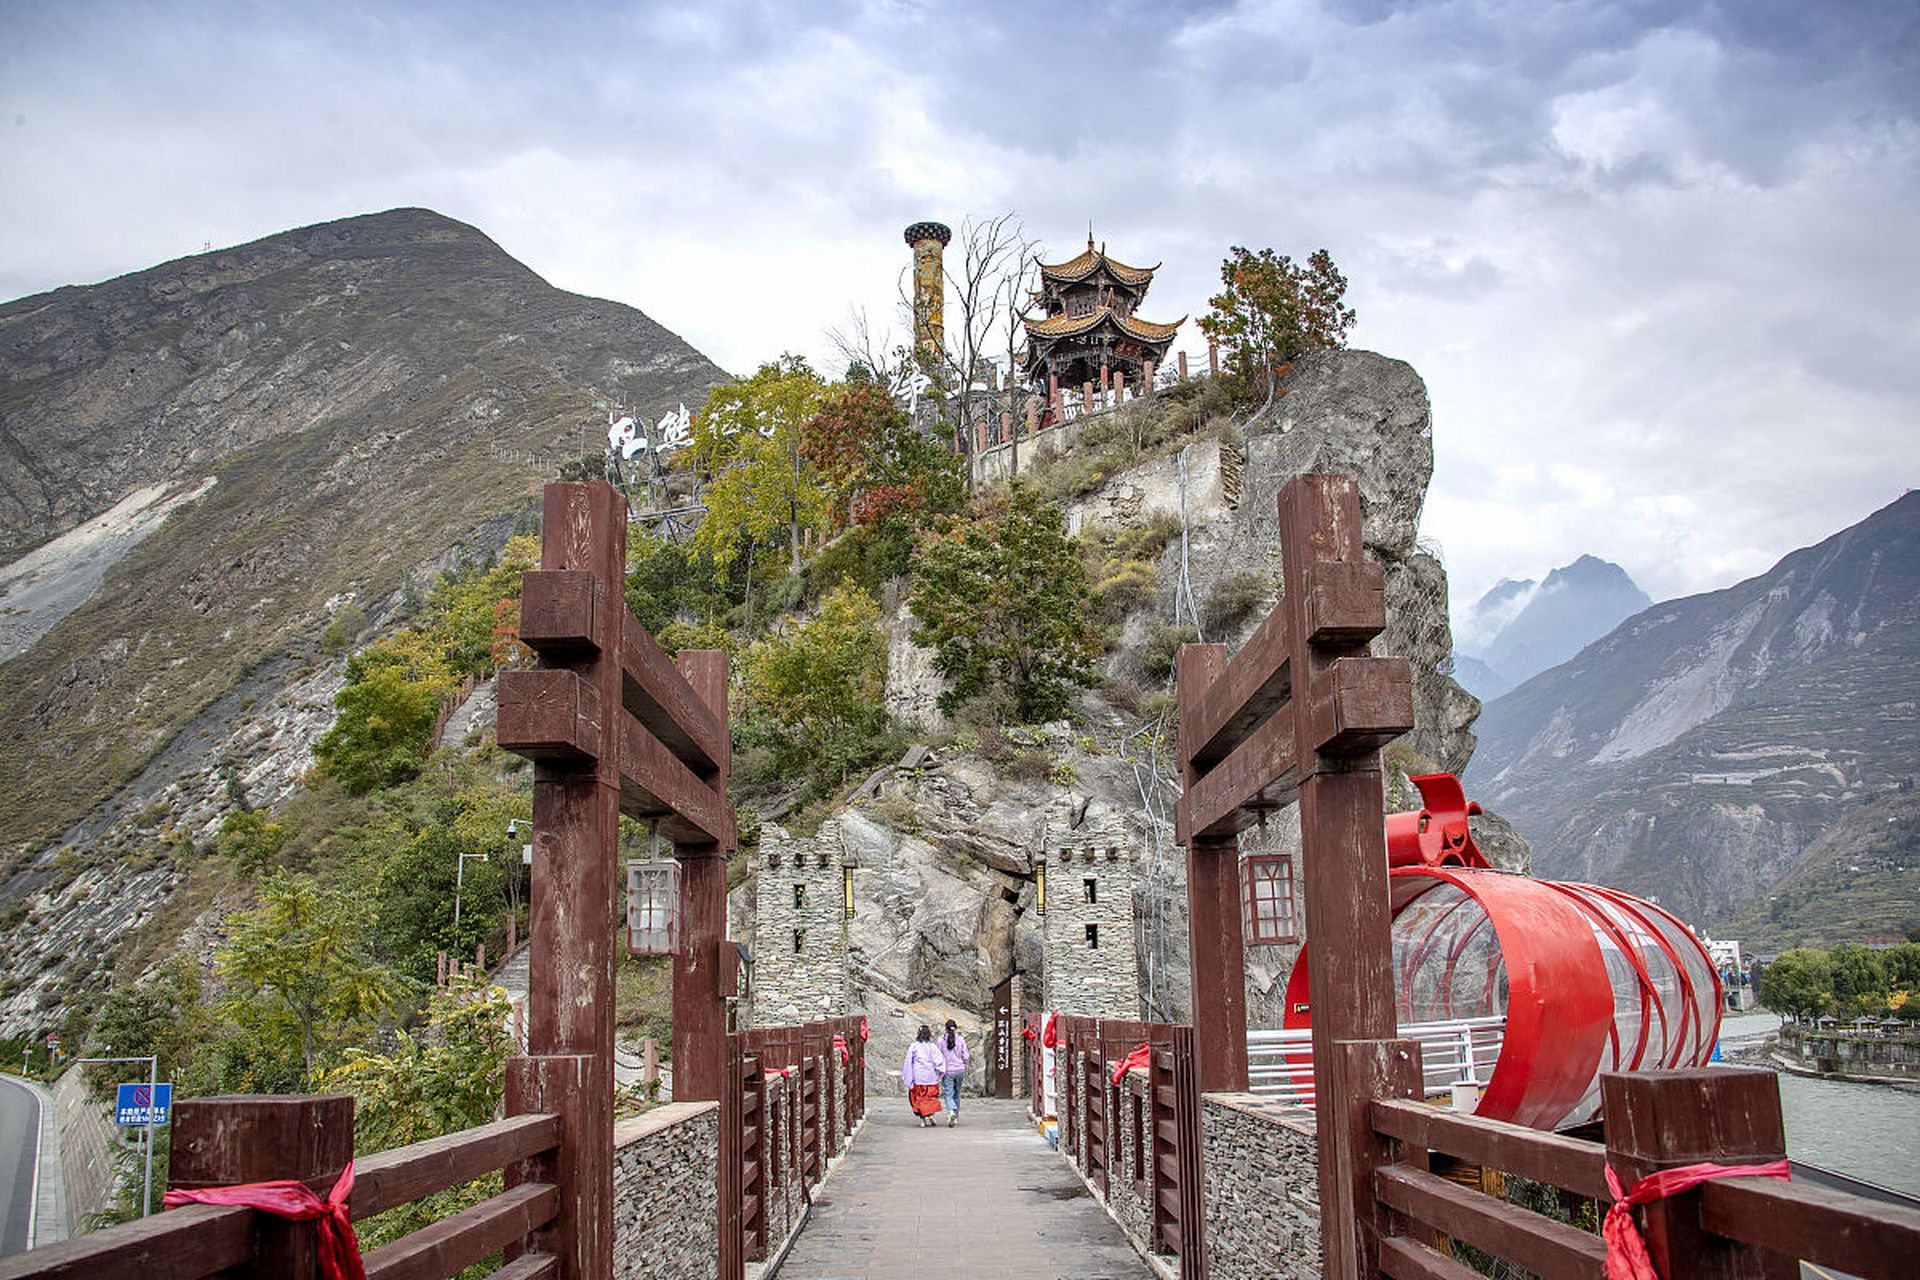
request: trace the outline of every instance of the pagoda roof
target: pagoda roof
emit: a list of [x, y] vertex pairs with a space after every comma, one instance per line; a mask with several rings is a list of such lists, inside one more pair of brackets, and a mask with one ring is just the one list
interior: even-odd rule
[[1109, 320], [1124, 333], [1139, 341], [1157, 343], [1171, 340], [1186, 317], [1168, 324], [1147, 321], [1103, 305], [1081, 316], [1058, 315], [1037, 319], [1025, 318], [1025, 326], [1030, 335], [1043, 338], [1065, 338], [1091, 332]]
[[1075, 283], [1092, 276], [1103, 264], [1116, 279], [1125, 284], [1137, 286], [1149, 283], [1161, 264], [1146, 268], [1136, 267], [1121, 263], [1105, 255], [1104, 246], [1097, 249], [1090, 235], [1086, 251], [1060, 264], [1039, 263], [1043, 278], [1063, 283]]

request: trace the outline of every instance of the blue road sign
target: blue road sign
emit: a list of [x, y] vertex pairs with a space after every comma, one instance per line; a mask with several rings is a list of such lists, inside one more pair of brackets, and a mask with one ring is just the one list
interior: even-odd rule
[[154, 1083], [121, 1083], [117, 1088], [115, 1123], [122, 1126], [133, 1126], [170, 1123], [171, 1082]]

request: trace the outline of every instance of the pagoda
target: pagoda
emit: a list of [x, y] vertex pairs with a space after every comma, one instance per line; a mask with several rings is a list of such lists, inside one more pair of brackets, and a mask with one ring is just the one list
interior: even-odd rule
[[1059, 264], [1038, 263], [1042, 285], [1032, 296], [1041, 313], [1023, 317], [1028, 342], [1023, 368], [1052, 407], [1060, 390], [1089, 385], [1108, 388], [1110, 379], [1121, 378], [1143, 391], [1150, 369], [1161, 364], [1184, 316], [1172, 323], [1158, 323], [1135, 317], [1135, 308], [1144, 298], [1159, 264], [1146, 268], [1130, 266], [1109, 257], [1090, 235], [1085, 252]]

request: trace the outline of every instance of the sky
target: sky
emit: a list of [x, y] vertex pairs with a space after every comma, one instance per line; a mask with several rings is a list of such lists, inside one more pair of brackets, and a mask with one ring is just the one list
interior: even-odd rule
[[1536, 578], [1586, 552], [1619, 563], [1657, 600], [1725, 586], [1863, 518], [1920, 481], [1920, 6], [1908, 3], [1351, 2], [569, 4], [115, 4], [0, 0], [0, 300], [111, 276], [305, 224], [411, 204], [472, 223], [557, 286], [637, 306], [737, 374], [789, 350], [837, 368], [828, 331], [862, 308], [878, 327], [893, 323], [908, 222], [1015, 214], [1056, 257], [1078, 252], [1091, 228], [1119, 260], [1162, 267], [1141, 314], [1161, 321], [1204, 312], [1229, 245], [1332, 252], [1359, 318], [1350, 344], [1410, 361], [1428, 383], [1436, 461], [1420, 531], [1448, 564], [1456, 615], [1499, 578]]

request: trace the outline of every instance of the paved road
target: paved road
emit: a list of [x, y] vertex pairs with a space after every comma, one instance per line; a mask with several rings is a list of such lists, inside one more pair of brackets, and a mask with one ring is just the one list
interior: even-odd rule
[[1153, 1274], [1070, 1168], [1031, 1128], [1025, 1101], [964, 1099], [958, 1128], [921, 1129], [899, 1097], [871, 1098], [868, 1120], [839, 1166], [816, 1193], [813, 1216], [779, 1271], [779, 1280], [923, 1280], [927, 1277], [1017, 1277], [1028, 1280], [1148, 1280]]
[[40, 1119], [40, 1105], [34, 1094], [26, 1088], [4, 1077], [0, 1077], [0, 1257], [23, 1251], [28, 1247], [28, 1229], [33, 1207], [36, 1151]]

